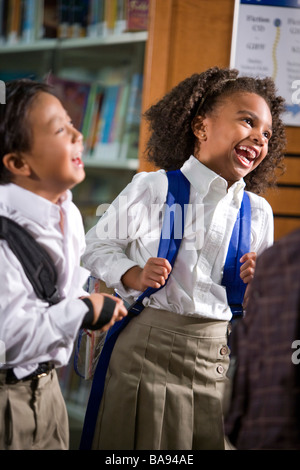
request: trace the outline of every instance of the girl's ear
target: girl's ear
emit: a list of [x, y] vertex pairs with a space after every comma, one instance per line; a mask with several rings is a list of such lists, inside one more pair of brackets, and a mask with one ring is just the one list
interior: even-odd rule
[[15, 153], [8, 153], [10, 154], [6, 154], [3, 158], [3, 164], [7, 169], [10, 173], [16, 176], [29, 176], [30, 174], [30, 168], [28, 164], [24, 158], [19, 154]]
[[202, 117], [201, 116], [197, 116], [193, 119], [192, 123], [192, 127], [191, 125], [194, 135], [201, 141], [205, 141], [207, 140], [206, 131], [205, 125], [203, 121], [204, 121]]

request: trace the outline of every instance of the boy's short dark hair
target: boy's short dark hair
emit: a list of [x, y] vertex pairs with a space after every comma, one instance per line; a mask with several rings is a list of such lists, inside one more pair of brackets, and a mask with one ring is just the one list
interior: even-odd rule
[[41, 92], [53, 93], [51, 87], [44, 83], [37, 82], [29, 79], [13, 80], [6, 83], [6, 104], [0, 104], [0, 184], [6, 184], [11, 182], [11, 173], [3, 166], [3, 157], [7, 154], [13, 152], [25, 152], [31, 149], [31, 130], [28, 124], [28, 111], [36, 96]]

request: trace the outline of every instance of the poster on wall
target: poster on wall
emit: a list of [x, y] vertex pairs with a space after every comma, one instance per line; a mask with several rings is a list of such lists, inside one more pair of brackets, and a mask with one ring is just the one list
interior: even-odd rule
[[239, 70], [241, 75], [246, 75], [256, 77], [264, 77], [268, 76], [274, 79], [279, 94], [286, 99], [286, 111], [283, 118], [286, 125], [293, 126], [300, 126], [300, 0], [235, 0], [235, 5], [233, 29], [230, 66]]

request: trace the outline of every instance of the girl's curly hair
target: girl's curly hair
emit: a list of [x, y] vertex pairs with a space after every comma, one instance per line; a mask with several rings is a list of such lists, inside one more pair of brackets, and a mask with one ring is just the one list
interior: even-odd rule
[[269, 142], [269, 149], [266, 157], [255, 170], [251, 172], [244, 178], [247, 189], [258, 194], [275, 185], [277, 177], [276, 168], [283, 168], [284, 149], [286, 142], [285, 129], [280, 116], [284, 109], [284, 99], [276, 94], [274, 81], [270, 78], [263, 79], [248, 77], [238, 77], [239, 72], [233, 69], [213, 67], [200, 74], [194, 74], [177, 85], [156, 104], [151, 107], [145, 112], [144, 117], [148, 121], [151, 133], [146, 149], [148, 160], [152, 162], [158, 167], [168, 170], [179, 169], [194, 151], [195, 138], [191, 125], [194, 118], [200, 111], [202, 118], [214, 108], [219, 99], [237, 92], [243, 92], [254, 93], [264, 98], [271, 110], [273, 134]]

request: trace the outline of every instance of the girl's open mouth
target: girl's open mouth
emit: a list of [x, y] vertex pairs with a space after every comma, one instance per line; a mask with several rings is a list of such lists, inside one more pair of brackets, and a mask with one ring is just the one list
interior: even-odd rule
[[257, 158], [258, 154], [257, 150], [252, 147], [248, 146], [238, 146], [234, 149], [236, 155], [238, 159], [244, 167], [249, 168], [251, 167], [256, 158]]

